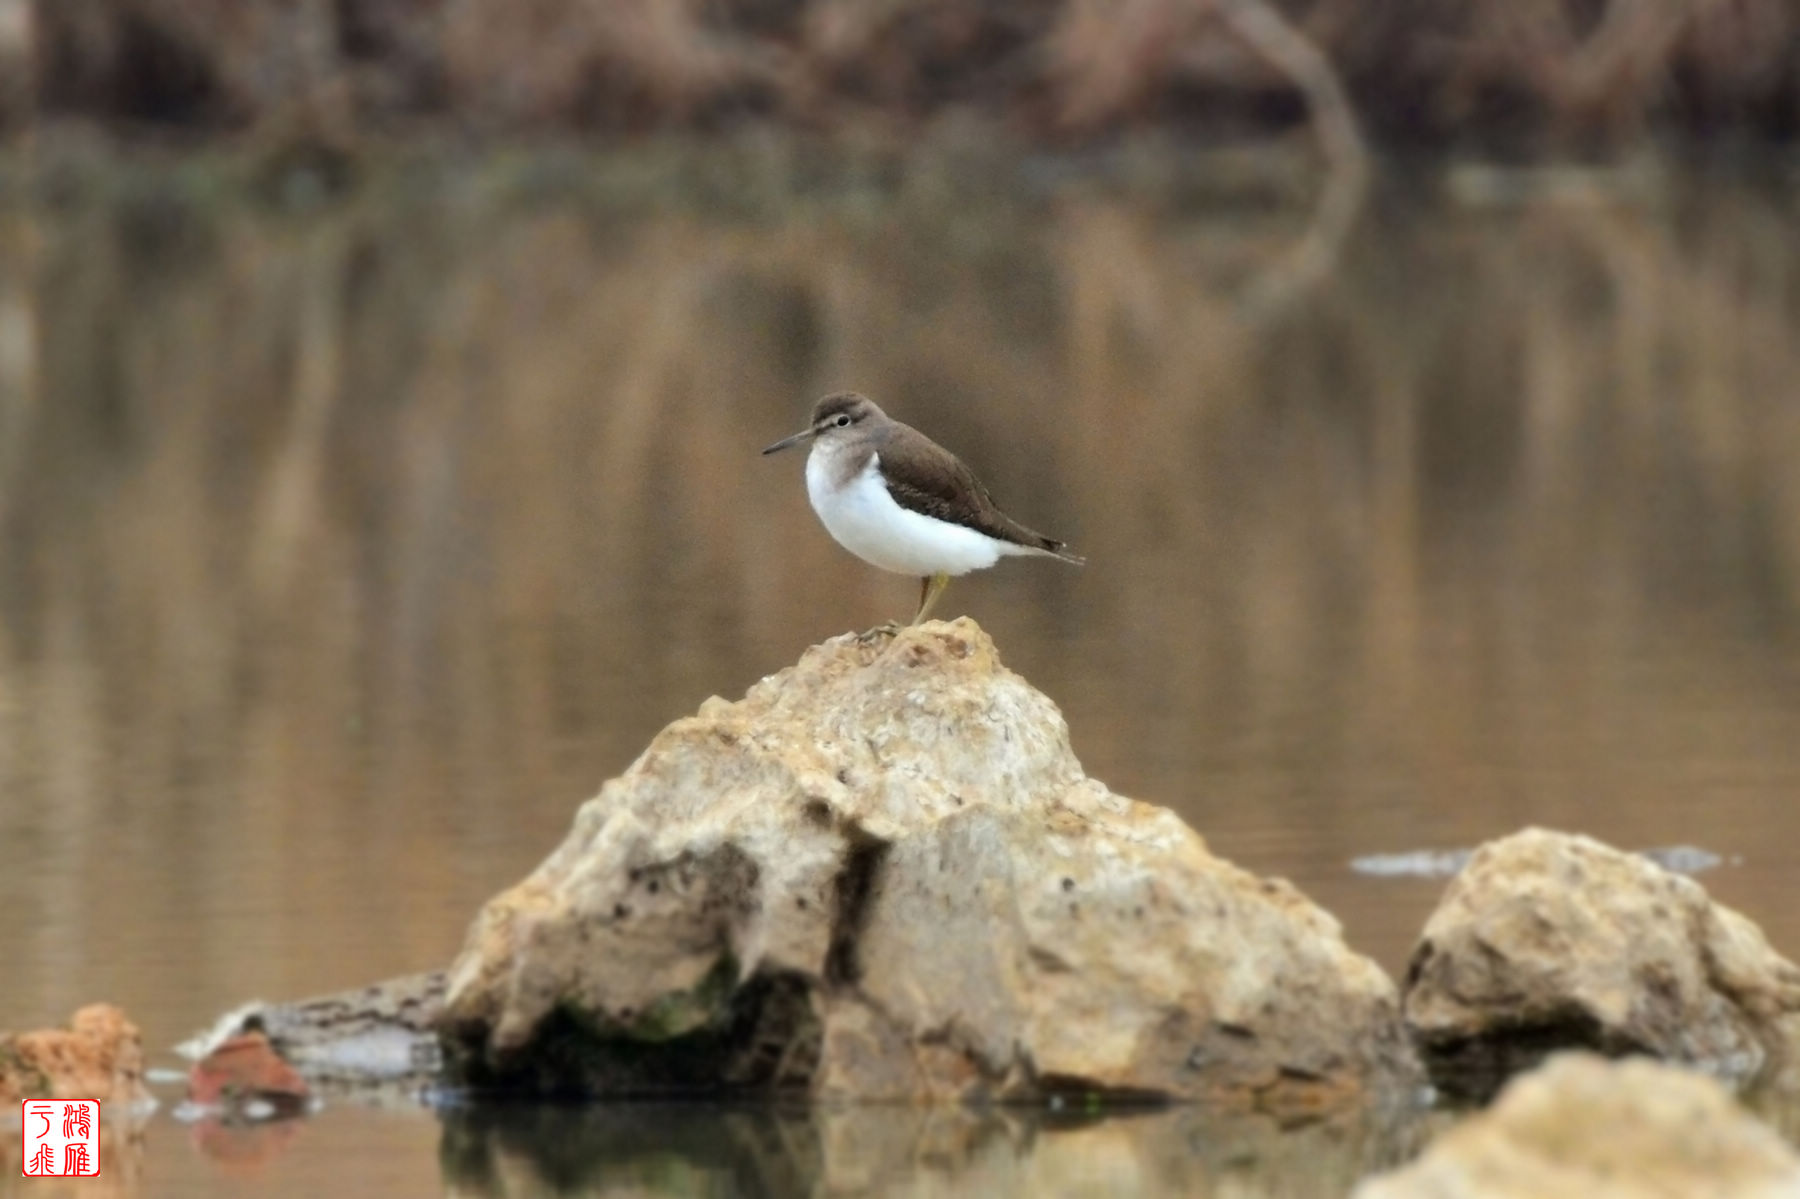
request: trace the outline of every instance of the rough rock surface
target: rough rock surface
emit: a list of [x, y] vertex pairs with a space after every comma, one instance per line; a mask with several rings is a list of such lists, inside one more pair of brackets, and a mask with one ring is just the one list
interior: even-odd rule
[[1268, 1106], [1327, 1103], [1416, 1076], [1391, 981], [1370, 961], [1347, 950], [1336, 921], [1283, 881], [1259, 879], [1217, 858], [1174, 813], [1115, 795], [1083, 774], [1056, 706], [1000, 664], [991, 640], [970, 620], [905, 629], [893, 639], [834, 638], [732, 704], [716, 698], [660, 733], [637, 761], [582, 808], [566, 841], [526, 880], [487, 904], [450, 974], [443, 1030], [452, 1077], [479, 1086], [611, 1094], [687, 1090], [775, 1089], [856, 1098], [1029, 1098], [1053, 1092], [1218, 1098]]
[[136, 1106], [153, 1102], [143, 1082], [144, 1063], [140, 1032], [118, 1007], [106, 1004], [92, 1004], [76, 1010], [67, 1029], [48, 1029], [0, 1036], [0, 1102], [15, 1104], [23, 1098], [90, 1098]]
[[1800, 969], [1774, 951], [1750, 920], [1710, 900], [1699, 883], [1585, 837], [1529, 829], [1481, 848], [1448, 888], [1412, 957], [1405, 984], [1405, 1017], [1439, 1086], [1479, 1094], [1558, 1048], [1589, 1048], [1612, 1054], [1636, 1052], [1694, 1064], [1731, 1079], [1765, 1081], [1788, 1072], [1800, 1034]]
[[1641, 1058], [1616, 1063], [1583, 1052], [1558, 1055], [1541, 1069], [1512, 1081], [1491, 1108], [1442, 1134], [1418, 1161], [1394, 1173], [1364, 1182], [1352, 1195], [1356, 1199], [1671, 1199], [1692, 1195], [1717, 1199], [1800, 1199], [1800, 1157], [1772, 1130], [1745, 1112], [1716, 1080]]

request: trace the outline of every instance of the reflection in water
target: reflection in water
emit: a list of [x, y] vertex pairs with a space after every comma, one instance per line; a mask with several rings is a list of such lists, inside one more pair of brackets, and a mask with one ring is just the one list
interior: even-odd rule
[[[1466, 849], [1404, 852], [1368, 855], [1352, 859], [1350, 868], [1360, 874], [1379, 877], [1449, 878], [1461, 872], [1476, 851]], [[1675, 873], [1696, 874], [1713, 869], [1724, 862], [1719, 855], [1691, 846], [1673, 846], [1641, 850], [1642, 856]]]
[[209, 1118], [197, 1121], [188, 1127], [188, 1137], [195, 1150], [209, 1160], [220, 1179], [234, 1179], [241, 1182], [253, 1182], [266, 1172], [270, 1164], [292, 1149], [305, 1129], [302, 1120], [288, 1118], [252, 1123], [226, 1123]]
[[1057, 1119], [1040, 1112], [872, 1107], [820, 1111], [639, 1106], [625, 1107], [476, 1109], [447, 1115], [441, 1159], [450, 1194], [493, 1199], [540, 1195], [785, 1196], [806, 1194], [1044, 1196], [1075, 1195], [1202, 1196], [1244, 1193], [1338, 1198], [1363, 1174], [1401, 1161], [1400, 1145], [1365, 1122], [1317, 1123], [1285, 1128], [1264, 1117], [1223, 1117], [1193, 1108], [1162, 1109], [1104, 1119]]
[[[481, 900], [525, 873], [561, 838], [573, 809], [670, 719], [781, 666], [818, 638], [906, 613], [914, 584], [867, 569], [832, 544], [808, 511], [796, 463], [758, 457], [826, 389], [855, 386], [969, 459], [1010, 513], [1067, 537], [1091, 558], [1083, 573], [1023, 565], [962, 580], [950, 605], [983, 621], [1012, 665], [1061, 704], [1086, 767], [1118, 791], [1176, 807], [1229, 859], [1290, 878], [1343, 918], [1352, 941], [1396, 969], [1441, 885], [1356, 876], [1347, 863], [1370, 853], [1467, 847], [1532, 822], [1585, 831], [1622, 846], [1701, 844], [1726, 860], [1704, 883], [1800, 952], [1800, 911], [1791, 902], [1800, 780], [1800, 345], [1799, 242], [1782, 199], [1716, 184], [1651, 209], [1543, 205], [1497, 215], [1377, 198], [1329, 280], [1270, 320], [1243, 317], [1241, 282], [1290, 243], [1305, 214], [1209, 213], [1079, 180], [1050, 193], [997, 194], [927, 171], [889, 190], [855, 178], [792, 194], [765, 176], [713, 180], [716, 214], [621, 195], [617, 178], [555, 163], [378, 179], [339, 210], [304, 218], [208, 202], [200, 175], [132, 175], [38, 212], [0, 212], [0, 861], [0, 1027], [42, 1024], [94, 998], [123, 1002], [159, 1049], [246, 998], [303, 996], [445, 963]], [[1028, 1134], [1045, 1147], [1112, 1132]]]
[[109, 1105], [101, 1114], [98, 1150], [99, 1174], [85, 1179], [30, 1177], [24, 1175], [23, 1132], [19, 1105], [9, 1101], [0, 1112], [0, 1195], [7, 1199], [110, 1199], [141, 1194], [145, 1178], [142, 1155], [146, 1121], [143, 1113]]

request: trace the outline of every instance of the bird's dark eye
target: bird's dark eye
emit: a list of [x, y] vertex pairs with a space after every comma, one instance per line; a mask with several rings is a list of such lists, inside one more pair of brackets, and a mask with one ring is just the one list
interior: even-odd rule
[[838, 427], [847, 427], [851, 422], [851, 417], [847, 414], [839, 414], [833, 423]]

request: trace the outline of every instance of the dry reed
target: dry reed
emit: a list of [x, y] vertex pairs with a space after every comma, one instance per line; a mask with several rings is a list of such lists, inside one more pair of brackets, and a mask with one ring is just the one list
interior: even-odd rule
[[1800, 10], [1782, 0], [1160, 0], [439, 0], [38, 0], [26, 32], [34, 48], [33, 111], [212, 129], [306, 118], [350, 130], [396, 128], [435, 118], [488, 129], [569, 128], [626, 131], [764, 119], [826, 129], [871, 120], [908, 123], [948, 108], [973, 108], [1032, 137], [1065, 138], [1153, 124], [1199, 130], [1280, 128], [1300, 117], [1312, 87], [1256, 33], [1255, 25], [1286, 24], [1343, 80], [1350, 103], [1384, 140], [1482, 139], [1566, 146], [1605, 144], [1657, 127], [1703, 132], [1725, 127], [1789, 137], [1800, 111]]

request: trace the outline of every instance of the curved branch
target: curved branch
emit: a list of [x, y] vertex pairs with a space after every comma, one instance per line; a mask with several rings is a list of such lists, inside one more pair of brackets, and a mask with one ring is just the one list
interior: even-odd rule
[[1295, 247], [1251, 284], [1245, 297], [1252, 312], [1261, 314], [1284, 306], [1330, 271], [1360, 209], [1369, 176], [1368, 154], [1357, 121], [1336, 71], [1324, 53], [1265, 0], [1217, 0], [1216, 12], [1226, 25], [1250, 50], [1288, 78], [1307, 101], [1329, 174], [1309, 229]]

